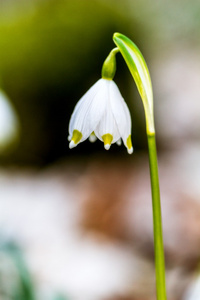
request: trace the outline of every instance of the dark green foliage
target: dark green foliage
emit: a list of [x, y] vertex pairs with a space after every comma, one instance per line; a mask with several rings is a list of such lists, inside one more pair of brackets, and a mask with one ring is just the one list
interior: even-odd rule
[[[8, 296], [12, 300], [35, 300], [34, 289], [33, 283], [23, 258], [22, 253], [19, 247], [13, 242], [8, 242], [10, 243], [5, 243], [1, 245], [0, 250], [0, 255], [4, 257], [4, 260], [8, 262], [8, 266], [3, 270], [2, 268], [0, 274], [1, 278], [0, 289], [0, 299], [8, 299]], [[8, 281], [5, 288], [4, 284], [5, 280], [4, 279], [5, 275], [10, 283]], [[17, 271], [14, 272], [12, 271], [13, 267]], [[12, 267], [9, 271], [9, 266], [13, 266]]]
[[[0, 300], [37, 300], [41, 298], [37, 296], [37, 288], [34, 283], [31, 275], [28, 269], [28, 267], [23, 257], [23, 253], [19, 246], [13, 241], [3, 241], [2, 239], [0, 246]], [[70, 300], [63, 295], [59, 293], [57, 293], [47, 300]], [[45, 300], [46, 298], [43, 297], [42, 299]]]
[[68, 146], [67, 135], [69, 119], [75, 104], [86, 90], [101, 76], [101, 69], [103, 61], [113, 47], [112, 36], [114, 31], [124, 31], [126, 22], [119, 10], [97, 1], [81, 0], [61, 1], [57, 0], [42, 3], [34, 10], [25, 10], [14, 17], [0, 22], [0, 74], [2, 78], [3, 87], [13, 102], [19, 114], [21, 125], [21, 141], [17, 151], [12, 154], [11, 160], [27, 164], [28, 163], [45, 164], [68, 154]]

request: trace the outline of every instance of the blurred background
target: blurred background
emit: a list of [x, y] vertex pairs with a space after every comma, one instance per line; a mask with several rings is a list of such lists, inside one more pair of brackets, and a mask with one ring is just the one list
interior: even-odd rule
[[112, 38], [114, 32], [123, 33], [134, 41], [145, 57], [151, 74], [153, 86], [162, 205], [168, 300], [200, 300], [198, 275], [200, 259], [200, 17], [200, 2], [196, 0], [169, 1], [119, 0], [0, 0], [0, 300], [155, 300], [155, 287], [151, 197], [144, 115], [142, 104], [134, 83], [121, 56], [117, 54], [117, 71], [115, 80], [130, 109], [133, 129], [132, 138], [135, 151], [133, 155], [127, 155], [125, 147], [114, 145], [106, 152], [101, 141], [92, 144], [87, 141], [72, 150], [68, 148], [68, 124], [73, 108], [82, 95], [100, 78], [102, 64], [114, 45]]

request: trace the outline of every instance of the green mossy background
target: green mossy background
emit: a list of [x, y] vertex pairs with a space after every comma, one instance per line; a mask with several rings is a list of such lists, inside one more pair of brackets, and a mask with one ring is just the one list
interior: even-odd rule
[[[21, 10], [16, 8], [14, 16], [0, 17], [0, 71], [3, 87], [13, 103], [18, 113], [21, 124], [21, 135], [20, 142], [13, 153], [3, 157], [4, 161], [25, 164], [45, 165], [69, 154], [67, 137], [68, 133], [68, 122], [74, 106], [79, 99], [100, 76], [103, 62], [109, 52], [114, 46], [112, 39], [113, 33], [117, 31], [130, 33], [129, 26], [124, 14], [118, 6], [112, 7], [99, 1], [80, 0], [70, 1], [61, 1], [57, 0], [37, 4], [35, 8], [28, 7]], [[98, 142], [96, 146], [88, 148], [88, 144], [82, 147], [82, 152], [95, 151], [99, 146]], [[121, 76], [123, 78], [128, 75], [123, 74], [125, 68], [123, 68]]]

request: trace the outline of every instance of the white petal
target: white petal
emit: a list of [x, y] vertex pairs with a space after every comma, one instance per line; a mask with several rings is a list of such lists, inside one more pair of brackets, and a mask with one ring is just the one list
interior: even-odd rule
[[97, 139], [97, 138], [94, 133], [91, 133], [89, 137], [89, 141], [92, 143], [94, 143]]
[[96, 93], [96, 86], [98, 89], [98, 82], [100, 81], [97, 81], [81, 98], [77, 103], [74, 109], [70, 119], [69, 126], [69, 133], [72, 137], [72, 135], [74, 128], [74, 124], [77, 118], [77, 115], [80, 114], [80, 109], [89, 106], [94, 97]]
[[102, 116], [105, 109], [105, 101], [107, 89], [106, 89], [104, 80], [100, 78], [88, 91], [79, 101], [75, 107], [70, 120], [69, 129], [69, 133], [72, 137], [74, 129], [82, 133], [82, 137], [80, 141], [81, 142], [87, 139], [99, 122]]
[[115, 143], [120, 137], [120, 135], [116, 121], [113, 115], [112, 109], [110, 101], [110, 86], [112, 82], [111, 80], [107, 80], [107, 100], [105, 106], [105, 110], [103, 115], [95, 131], [96, 136], [101, 140], [102, 140], [102, 136], [108, 134], [112, 135], [113, 139], [112, 138], [112, 143]]
[[110, 149], [110, 145], [109, 144], [105, 144], [104, 147], [107, 151], [108, 150]]
[[71, 149], [77, 146], [77, 143], [76, 145], [72, 139], [69, 144], [69, 148]]
[[[127, 140], [131, 134], [131, 118], [129, 110], [126, 103], [121, 95], [121, 94], [116, 84], [112, 81], [110, 87], [110, 101], [112, 110], [120, 135], [121, 136], [126, 147], [127, 147]], [[133, 149], [129, 148], [129, 152], [133, 151], [131, 150]]]
[[95, 133], [98, 138], [102, 141], [102, 136], [108, 134], [112, 135], [112, 143], [115, 143], [120, 137], [120, 133], [119, 133], [117, 125], [112, 113], [110, 107], [106, 107], [106, 109], [98, 125], [95, 130]]
[[122, 143], [121, 138], [118, 140], [117, 140], [116, 144], [119, 146], [121, 146]]

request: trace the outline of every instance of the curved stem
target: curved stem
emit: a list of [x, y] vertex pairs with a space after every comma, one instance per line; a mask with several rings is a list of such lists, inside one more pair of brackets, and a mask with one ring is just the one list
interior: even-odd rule
[[161, 208], [160, 201], [159, 180], [158, 171], [157, 156], [155, 136], [154, 118], [153, 109], [153, 94], [151, 80], [148, 68], [146, 63], [142, 54], [135, 44], [128, 38], [124, 35], [116, 32], [113, 36], [113, 40], [119, 49], [132, 75], [138, 89], [140, 95], [143, 102], [145, 113], [147, 134], [148, 140], [150, 169], [151, 183], [152, 195], [153, 217], [154, 240], [155, 258], [156, 278], [157, 300], [166, 300], [165, 273], [165, 267], [164, 252], [162, 232], [162, 225]]
[[166, 294], [165, 275], [165, 268], [164, 249], [163, 245], [162, 226], [161, 206], [160, 199], [159, 179], [158, 172], [157, 154], [156, 145], [155, 134], [150, 134], [152, 135], [147, 135], [148, 140], [149, 156], [150, 173], [151, 181], [152, 198], [153, 218], [154, 242], [155, 261], [156, 277], [156, 284], [157, 300], [167, 300]]

